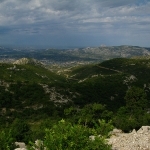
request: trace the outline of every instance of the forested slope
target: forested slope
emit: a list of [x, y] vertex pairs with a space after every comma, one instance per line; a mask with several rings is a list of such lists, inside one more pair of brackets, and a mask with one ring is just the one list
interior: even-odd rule
[[[72, 67], [69, 71], [64, 71], [62, 75], [52, 72], [43, 66], [34, 64], [10, 64], [0, 63], [0, 121], [0, 128], [1, 130], [17, 128], [19, 126], [21, 127], [20, 134], [15, 135], [14, 139], [27, 142], [28, 140], [34, 141], [35, 139], [44, 137], [44, 128], [50, 128], [60, 120], [63, 118], [72, 124], [77, 124], [96, 129], [96, 132], [106, 136], [112, 127], [120, 128], [125, 131], [129, 131], [134, 128], [138, 129], [143, 125], [150, 125], [150, 119], [149, 111], [150, 105], [150, 60], [143, 58], [134, 58], [130, 59], [120, 58], [110, 60], [97, 64], [93, 64], [76, 67]], [[107, 127], [107, 131], [101, 128], [103, 125]], [[24, 131], [24, 125], [28, 126]], [[20, 137], [21, 134], [27, 135], [22, 137]], [[24, 124], [18, 125], [20, 121]]]

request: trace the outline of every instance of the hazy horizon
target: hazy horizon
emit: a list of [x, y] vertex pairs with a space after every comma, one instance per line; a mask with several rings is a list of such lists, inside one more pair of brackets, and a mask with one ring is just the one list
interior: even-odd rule
[[35, 45], [20, 45], [22, 46], [18, 45], [0, 45], [0, 48], [8, 48], [12, 49], [10, 48], [17, 49], [40, 49], [38, 50], [42, 49], [40, 50], [44, 49], [42, 50], [49, 49], [54, 49], [58, 50], [56, 49], [60, 50], [63, 49], [61, 50], [65, 49], [63, 50], [67, 49], [65, 50], [72, 49], [79, 49], [86, 48], [91, 47], [89, 48], [104, 47], [112, 47], [127, 46], [139, 47], [144, 48], [150, 48], [150, 46], [144, 46], [130, 45], [106, 45], [92, 46], [67, 46], [69, 47], [61, 46], [56, 47], [58, 46], [48, 46], [44, 45], [46, 46], [43, 46], [39, 45], [41, 46]]

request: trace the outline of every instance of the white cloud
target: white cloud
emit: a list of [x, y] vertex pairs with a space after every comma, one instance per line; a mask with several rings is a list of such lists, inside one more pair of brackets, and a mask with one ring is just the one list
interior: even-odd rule
[[[103, 6], [107, 5], [105, 4], [109, 4], [108, 6], [113, 2], [106, 0], [106, 2], [101, 2], [103, 3], [97, 2], [93, 3], [88, 1], [89, 0], [83, 0], [82, 2], [77, 0], [76, 2], [68, 0], [62, 0], [64, 1], [56, 0], [32, 0], [24, 2], [20, 2], [19, 0], [7, 0], [1, 4], [0, 7], [1, 25], [4, 25], [8, 23], [15, 24], [22, 24], [20, 23], [32, 24], [41, 21], [50, 21], [54, 19], [60, 21], [58, 22], [71, 21], [77, 21], [81, 22], [82, 19], [84, 23], [85, 21], [83, 20], [94, 20], [91, 22], [97, 22], [97, 18], [100, 17], [103, 22], [107, 22], [112, 21], [111, 17], [112, 17], [114, 21], [115, 16], [116, 18], [122, 16], [134, 16], [145, 13], [146, 9], [148, 14], [150, 10], [150, 5], [145, 5], [141, 7], [139, 6], [123, 6], [108, 8]], [[115, 3], [120, 2], [116, 0]], [[104, 4], [101, 6], [102, 5], [97, 6], [99, 4]]]
[[138, 34], [144, 34], [145, 31], [149, 31], [150, 17], [150, 3], [146, 0], [141, 1], [133, 0], [98, 0], [77, 0], [73, 1], [69, 0], [10, 0], [4, 0], [0, 2], [0, 27], [7, 27], [2, 30], [8, 30], [8, 32], [4, 32], [2, 33], [6, 33], [23, 34], [56, 34], [57, 35], [62, 32], [72, 34], [89, 33], [89, 35], [92, 35], [92, 31], [95, 34], [100, 32], [102, 36], [102, 34], [122, 34], [133, 33], [138, 32]]

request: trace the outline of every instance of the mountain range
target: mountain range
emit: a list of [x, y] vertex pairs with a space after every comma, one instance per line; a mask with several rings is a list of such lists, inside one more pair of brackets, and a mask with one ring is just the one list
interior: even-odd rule
[[149, 56], [150, 54], [150, 48], [141, 47], [135, 46], [108, 46], [110, 47], [104, 46], [100, 46], [102, 47], [89, 47], [85, 48], [67, 49], [42, 49], [24, 48], [10, 48], [0, 47], [0, 60], [2, 61], [11, 62], [21, 58], [33, 58], [39, 60], [44, 63], [49, 64], [59, 64], [59, 65], [63, 64], [68, 65], [67, 63], [79, 64], [80, 63], [84, 64], [87, 63], [100, 62], [114, 58], [130, 58], [134, 56]]

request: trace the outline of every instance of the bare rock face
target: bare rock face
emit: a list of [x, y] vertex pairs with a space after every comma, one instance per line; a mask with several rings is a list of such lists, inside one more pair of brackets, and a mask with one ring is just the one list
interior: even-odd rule
[[13, 64], [17, 64], [21, 65], [28, 64], [29, 63], [29, 59], [27, 58], [22, 58], [20, 59], [15, 61]]
[[35, 59], [23, 58], [20, 59], [15, 61], [13, 64], [20, 65], [32, 64], [37, 65], [43, 65], [41, 62]]
[[142, 126], [137, 132], [135, 129], [130, 133], [124, 133], [119, 130], [116, 129], [112, 131], [111, 135], [113, 135], [108, 139], [106, 140], [108, 140], [108, 144], [112, 145], [112, 150], [150, 150], [150, 126]]

